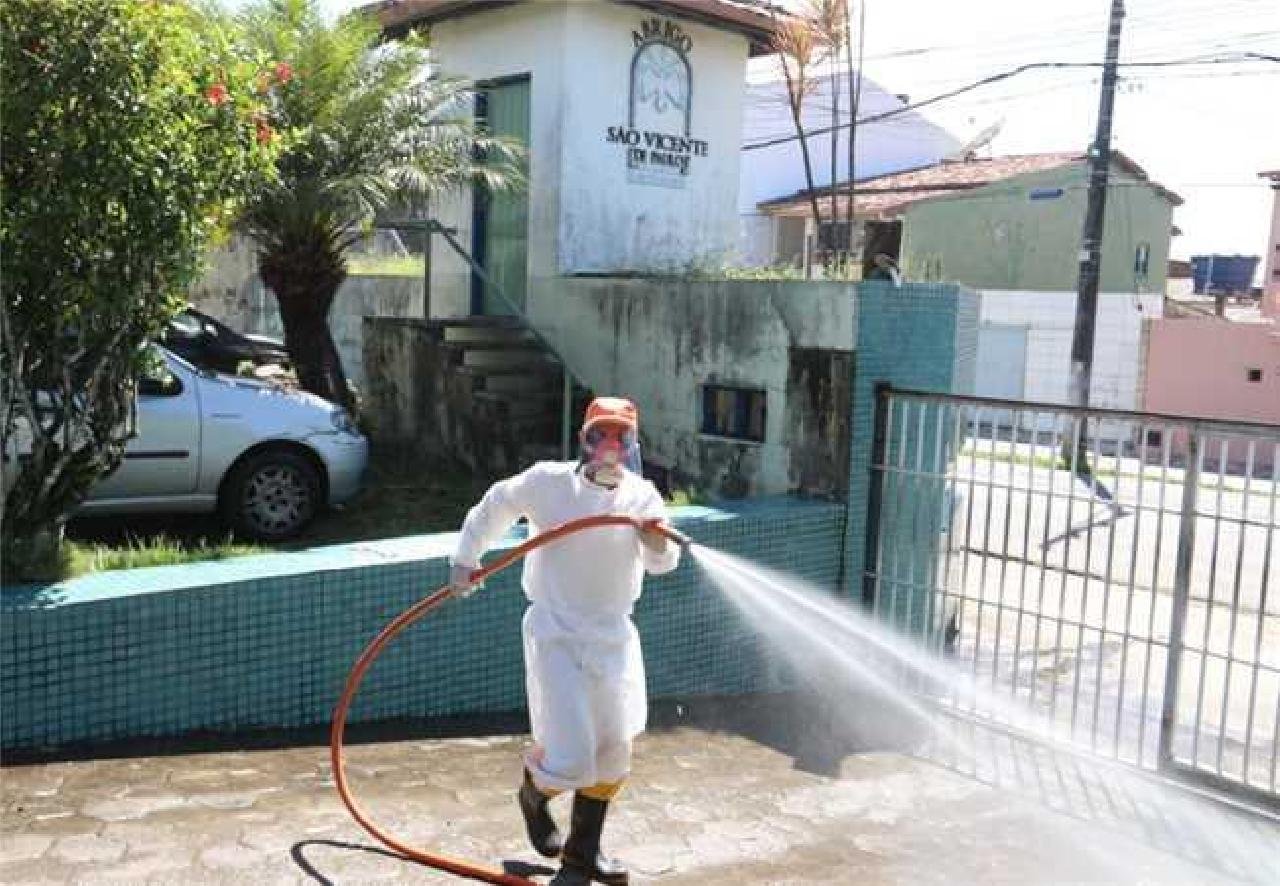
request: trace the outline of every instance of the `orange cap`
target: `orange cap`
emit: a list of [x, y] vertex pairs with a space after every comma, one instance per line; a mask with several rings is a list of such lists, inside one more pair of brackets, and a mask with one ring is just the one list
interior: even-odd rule
[[634, 404], [628, 399], [616, 397], [597, 397], [591, 401], [587, 408], [582, 429], [584, 432], [594, 426], [600, 424], [622, 424], [635, 432], [638, 428], [638, 412]]

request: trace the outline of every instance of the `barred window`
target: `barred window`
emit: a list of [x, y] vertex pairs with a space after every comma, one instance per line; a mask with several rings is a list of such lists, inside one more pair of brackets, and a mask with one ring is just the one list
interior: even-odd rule
[[703, 405], [702, 432], [706, 434], [755, 442], [763, 442], [765, 438], [766, 406], [766, 392], [762, 390], [718, 385], [703, 385]]

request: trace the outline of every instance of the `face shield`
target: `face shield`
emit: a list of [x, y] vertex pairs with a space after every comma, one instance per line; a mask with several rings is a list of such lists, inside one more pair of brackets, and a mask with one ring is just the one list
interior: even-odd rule
[[582, 450], [582, 461], [585, 465], [612, 470], [624, 468], [637, 475], [641, 474], [642, 468], [638, 438], [634, 429], [618, 424], [600, 423], [588, 427], [581, 436]]

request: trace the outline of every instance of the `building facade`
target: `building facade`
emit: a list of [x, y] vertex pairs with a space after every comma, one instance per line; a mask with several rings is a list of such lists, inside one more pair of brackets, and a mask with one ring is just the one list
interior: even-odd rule
[[[907, 280], [959, 282], [981, 293], [981, 326], [976, 389], [979, 395], [1066, 403], [1069, 396], [1070, 346], [1074, 324], [1079, 253], [1087, 197], [1088, 161], [1082, 154], [1063, 152], [947, 161], [857, 182], [853, 242], [864, 273], [871, 269], [873, 255], [882, 253], [896, 260]], [[1104, 226], [1100, 289], [1091, 398], [1095, 405], [1136, 410], [1142, 405], [1144, 320], [1162, 316], [1173, 213], [1181, 198], [1149, 179], [1138, 164], [1117, 151], [1113, 156]], [[807, 193], [763, 203], [761, 209], [781, 217], [804, 218], [811, 214]], [[827, 212], [829, 191], [820, 191], [819, 207]], [[844, 212], [845, 199], [837, 199], [837, 211]]]
[[[576, 275], [674, 273], [705, 263], [718, 263], [735, 250], [739, 144], [745, 65], [767, 22], [761, 15], [746, 19], [689, 17], [675, 4], [586, 3], [548, 0], [468, 8], [456, 3], [394, 4], [382, 16], [389, 29], [430, 26], [433, 52], [444, 74], [476, 82], [482, 105], [476, 112], [495, 132], [525, 143], [528, 152], [527, 189], [518, 196], [493, 199], [466, 193], [435, 208], [433, 213], [529, 313], [538, 314], [540, 300], [555, 299], [558, 278]], [[501, 312], [503, 307], [475, 279], [466, 263], [446, 249], [432, 254], [431, 303], [435, 315]], [[726, 15], [739, 8], [730, 4], [702, 4]]]

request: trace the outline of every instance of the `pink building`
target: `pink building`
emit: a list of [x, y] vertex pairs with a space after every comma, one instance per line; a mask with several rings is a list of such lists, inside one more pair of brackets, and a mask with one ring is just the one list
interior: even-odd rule
[[1265, 316], [1280, 318], [1280, 169], [1260, 173], [1260, 177], [1269, 179], [1273, 195], [1272, 216], [1268, 243], [1265, 259], [1265, 274], [1262, 285], [1263, 291], [1261, 310]]
[[[1240, 323], [1217, 318], [1161, 318], [1148, 321], [1144, 403], [1146, 411], [1161, 413], [1280, 425], [1280, 325], [1274, 322]], [[1254, 455], [1255, 474], [1270, 472], [1275, 460], [1275, 445], [1256, 445]], [[1237, 465], [1243, 465], [1247, 457], [1247, 446], [1240, 443], [1229, 448], [1229, 459]], [[1171, 445], [1178, 454], [1185, 449], [1185, 439], [1175, 439]], [[1217, 451], [1206, 454], [1216, 460]]]

